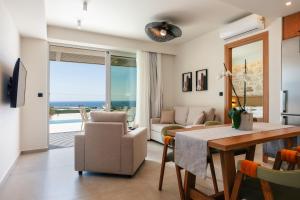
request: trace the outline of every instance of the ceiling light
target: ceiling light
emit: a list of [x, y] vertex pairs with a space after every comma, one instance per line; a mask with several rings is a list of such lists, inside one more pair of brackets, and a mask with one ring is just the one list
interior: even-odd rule
[[149, 38], [157, 42], [166, 42], [174, 39], [178, 37], [181, 37], [182, 33], [181, 29], [178, 27], [174, 25], [164, 21], [162, 22], [152, 22], [146, 25], [145, 27], [145, 31]]
[[293, 2], [289, 1], [284, 4], [287, 6], [291, 6], [293, 4], [291, 3]]
[[83, 3], [83, 11], [87, 12], [88, 6], [88, 2], [85, 0]]
[[162, 36], [166, 36], [167, 35], [167, 31], [165, 29], [161, 29], [160, 32], [161, 37]]
[[81, 29], [81, 27], [82, 23], [80, 19], [78, 20], [77, 21], [77, 28], [80, 29]]

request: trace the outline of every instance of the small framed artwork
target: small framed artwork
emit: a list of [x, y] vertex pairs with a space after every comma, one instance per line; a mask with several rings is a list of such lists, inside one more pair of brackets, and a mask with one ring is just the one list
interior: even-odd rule
[[196, 91], [203, 91], [208, 90], [208, 73], [207, 69], [204, 69], [196, 71]]
[[183, 73], [182, 76], [182, 91], [184, 92], [188, 92], [192, 91], [192, 72], [187, 72], [189, 73]]

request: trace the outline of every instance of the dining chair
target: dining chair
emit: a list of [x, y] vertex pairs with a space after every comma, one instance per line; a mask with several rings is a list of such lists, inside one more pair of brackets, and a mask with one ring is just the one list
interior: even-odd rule
[[83, 108], [80, 108], [80, 113], [82, 122], [81, 127], [81, 131], [83, 131], [84, 125], [89, 120], [87, 112], [85, 107], [81, 107]]
[[[259, 164], [252, 161], [246, 160], [239, 161], [237, 169], [238, 169], [233, 188], [230, 200], [245, 199], [254, 199], [277, 200], [300, 199], [300, 170], [295, 170], [296, 165], [300, 166], [300, 155], [296, 150], [292, 150], [283, 149], [277, 152], [275, 161], [272, 169], [264, 167]], [[289, 163], [287, 170], [280, 170], [283, 162]]]

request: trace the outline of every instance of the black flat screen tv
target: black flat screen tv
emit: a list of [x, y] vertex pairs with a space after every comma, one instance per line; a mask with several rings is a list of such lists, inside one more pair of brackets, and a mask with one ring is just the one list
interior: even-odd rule
[[13, 74], [13, 75], [10, 79], [9, 88], [10, 106], [13, 108], [20, 107], [24, 105], [25, 103], [25, 97], [26, 85], [26, 81], [27, 71], [25, 67], [21, 61], [19, 57], [14, 67]]

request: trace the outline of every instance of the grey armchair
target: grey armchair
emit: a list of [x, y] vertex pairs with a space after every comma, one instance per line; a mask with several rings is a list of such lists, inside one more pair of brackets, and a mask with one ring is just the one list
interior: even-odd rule
[[120, 112], [91, 112], [91, 122], [87, 122], [85, 125], [85, 134], [75, 136], [75, 170], [82, 174], [82, 171], [87, 171], [105, 173], [127, 175], [134, 175], [136, 171], [143, 162], [147, 154], [147, 128], [139, 128], [132, 131], [127, 131], [127, 117], [126, 113]]

